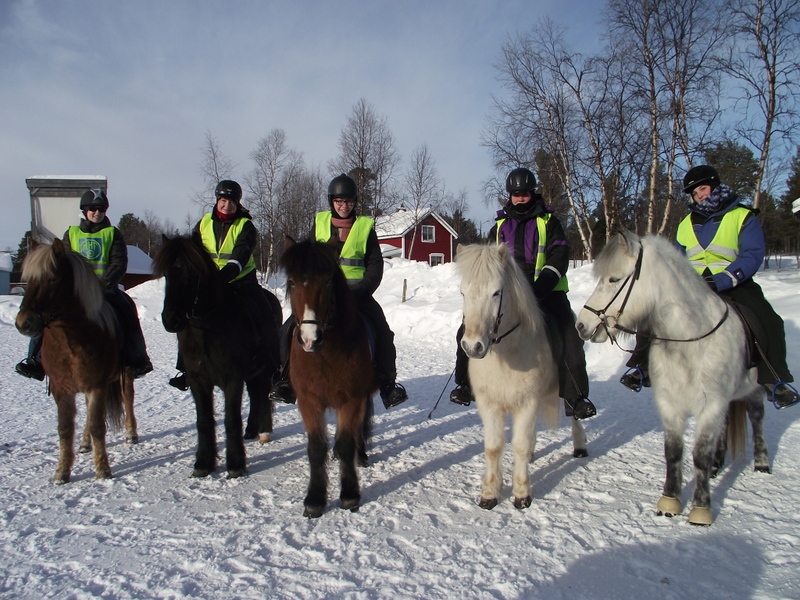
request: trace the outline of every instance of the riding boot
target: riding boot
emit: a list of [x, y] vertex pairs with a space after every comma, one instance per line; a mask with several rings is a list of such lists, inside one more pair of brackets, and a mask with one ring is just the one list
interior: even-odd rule
[[24, 359], [15, 366], [15, 371], [19, 374], [29, 378], [36, 379], [41, 381], [45, 378], [45, 373], [41, 361], [41, 355], [42, 337], [30, 338], [28, 357]]
[[564, 398], [565, 415], [569, 417], [573, 415], [575, 419], [581, 420], [593, 417], [597, 414], [596, 408], [588, 398], [565, 399]]
[[183, 391], [187, 391], [189, 388], [185, 373], [185, 369], [182, 357], [179, 352], [176, 363], [176, 369], [178, 370], [178, 374], [168, 380], [169, 385]]
[[636, 344], [626, 365], [629, 369], [620, 378], [619, 382], [636, 393], [640, 392], [643, 387], [651, 387], [648, 365], [649, 365], [649, 354], [651, 342], [650, 338], [640, 335], [636, 335]]
[[468, 376], [468, 366], [469, 360], [460, 343], [464, 333], [464, 324], [462, 323], [459, 328], [456, 335], [457, 346], [456, 355], [456, 362], [454, 372], [454, 378], [456, 386], [451, 392], [449, 398], [451, 402], [464, 406], [469, 406], [475, 399], [472, 392]]
[[291, 341], [294, 330], [294, 321], [291, 316], [282, 324], [279, 334], [279, 347], [282, 366], [274, 376], [269, 394], [269, 398], [273, 401], [278, 402], [283, 402], [289, 404], [295, 404], [297, 400], [296, 396], [289, 380], [289, 360]]

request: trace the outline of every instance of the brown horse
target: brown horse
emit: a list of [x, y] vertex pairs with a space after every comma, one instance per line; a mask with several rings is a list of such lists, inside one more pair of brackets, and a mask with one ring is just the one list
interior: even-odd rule
[[133, 404], [134, 394], [132, 369], [122, 367], [113, 308], [104, 298], [103, 286], [91, 267], [80, 254], [73, 252], [57, 238], [52, 245], [40, 245], [33, 249], [24, 260], [22, 276], [28, 282], [16, 321], [16, 327], [23, 335], [42, 338], [42, 364], [49, 379], [49, 390], [57, 404], [60, 454], [53, 482], [59, 484], [68, 483], [74, 461], [74, 441], [77, 393], [84, 392], [87, 408], [87, 418], [80, 449], [83, 453], [93, 449], [97, 479], [112, 477], [105, 442], [107, 417], [115, 430], [120, 428], [123, 411], [125, 416], [126, 442], [138, 443]]
[[321, 516], [326, 503], [327, 489], [326, 461], [328, 452], [326, 409], [333, 409], [338, 414], [333, 454], [339, 459], [341, 487], [340, 498], [342, 508], [357, 512], [360, 501], [360, 493], [356, 462], [363, 466], [367, 463], [366, 447], [371, 431], [372, 404], [371, 396], [378, 388], [372, 365], [366, 325], [358, 313], [354, 299], [331, 247], [317, 242], [306, 241], [295, 244], [290, 240], [281, 260], [287, 279], [287, 285], [295, 327], [295, 334], [291, 345], [289, 374], [307, 434], [310, 469], [310, 482], [304, 504], [304, 517], [315, 518]]

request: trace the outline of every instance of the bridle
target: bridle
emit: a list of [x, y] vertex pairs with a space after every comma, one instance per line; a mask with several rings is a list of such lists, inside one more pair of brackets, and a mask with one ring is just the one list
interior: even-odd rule
[[[693, 342], [701, 340], [709, 336], [719, 329], [729, 316], [729, 307], [726, 301], [725, 306], [725, 312], [715, 326], [702, 335], [686, 339], [680, 339], [668, 338], [634, 330], [619, 325], [618, 321], [629, 299], [635, 283], [640, 278], [643, 255], [643, 247], [641, 243], [633, 273], [629, 274], [623, 283], [603, 309], [596, 309], [585, 304], [583, 308], [597, 316], [602, 324], [611, 343], [619, 346], [611, 330], [615, 329], [621, 332], [646, 338], [652, 340], [671, 342]], [[607, 316], [607, 311], [627, 285], [627, 291], [621, 305], [613, 317]], [[611, 319], [615, 322], [612, 326], [608, 323]], [[620, 346], [623, 351], [630, 352], [634, 351], [625, 349]]]
[[497, 335], [503, 317], [502, 308], [504, 292], [504, 288], [501, 288], [500, 293], [500, 301], [498, 307], [497, 314], [494, 321], [493, 326], [490, 332], [489, 345], [498, 344], [507, 336], [515, 330], [521, 323], [517, 323], [507, 331], [501, 335]]
[[334, 306], [334, 294], [333, 285], [328, 285], [328, 308], [324, 320], [316, 319], [302, 319], [295, 317], [295, 325], [297, 329], [304, 324], [316, 326], [319, 330], [319, 334], [322, 335], [329, 329], [334, 327], [331, 317], [335, 310], [331, 309], [331, 306]]

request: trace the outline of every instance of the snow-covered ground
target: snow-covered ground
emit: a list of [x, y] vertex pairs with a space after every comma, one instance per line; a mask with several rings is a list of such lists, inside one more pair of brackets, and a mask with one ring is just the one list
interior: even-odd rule
[[[150, 282], [130, 290], [137, 303], [155, 371], [135, 384], [140, 444], [126, 446], [122, 433], [108, 435], [113, 480], [95, 481], [90, 455], [78, 455], [70, 484], [51, 485], [57, 454], [55, 406], [44, 384], [15, 375], [12, 366], [26, 354], [27, 342], [12, 326], [21, 298], [0, 296], [0, 480], [0, 598], [124, 598], [439, 599], [631, 599], [800, 598], [800, 406], [779, 412], [768, 405], [765, 427], [773, 475], [752, 471], [752, 456], [728, 466], [712, 484], [713, 526], [691, 527], [683, 516], [670, 519], [654, 515], [664, 472], [661, 426], [648, 389], [637, 395], [617, 383], [626, 356], [613, 346], [585, 346], [597, 416], [586, 422], [590, 457], [573, 459], [568, 423], [540, 434], [532, 474], [534, 505], [521, 512], [509, 502], [508, 474], [512, 457], [507, 449], [505, 499], [491, 512], [477, 507], [483, 468], [482, 426], [474, 407], [464, 408], [447, 401], [461, 302], [454, 267], [395, 261], [389, 264], [378, 297], [396, 334], [399, 373], [411, 400], [387, 412], [377, 400], [372, 467], [360, 470], [364, 503], [356, 514], [338, 509], [335, 497], [322, 517], [312, 521], [301, 517], [308, 469], [302, 424], [296, 406], [276, 406], [274, 441], [267, 445], [247, 443], [249, 476], [229, 481], [221, 471], [205, 479], [190, 479], [196, 440], [192, 396], [169, 387], [177, 341], [160, 326], [161, 282]], [[785, 258], [782, 270], [761, 272], [757, 279], [786, 322], [790, 368], [800, 376], [800, 275], [793, 261]], [[594, 286], [589, 266], [570, 271], [572, 305], [578, 310]], [[690, 452], [686, 451], [684, 503], [690, 500], [693, 483]], [[407, 302], [400, 303], [404, 279], [408, 285]], [[446, 395], [428, 418], [443, 390]]]

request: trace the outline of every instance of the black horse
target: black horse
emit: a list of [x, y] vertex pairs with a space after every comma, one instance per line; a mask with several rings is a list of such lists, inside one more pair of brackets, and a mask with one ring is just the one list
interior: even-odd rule
[[[225, 398], [226, 462], [229, 479], [245, 474], [245, 453], [243, 440], [258, 437], [262, 443], [270, 442], [272, 430], [272, 406], [268, 397], [272, 378], [279, 367], [278, 327], [282, 319], [280, 303], [273, 294], [264, 289], [272, 314], [264, 314], [252, 310], [235, 290], [236, 286], [222, 282], [218, 276], [219, 270], [204, 248], [198, 234], [165, 239], [154, 261], [154, 272], [166, 281], [162, 321], [167, 332], [177, 333], [179, 351], [185, 366], [186, 378], [195, 402], [197, 416], [198, 446], [192, 477], [204, 477], [216, 469], [217, 456], [213, 396], [214, 386], [221, 388]], [[250, 410], [246, 430], [242, 431], [242, 397], [245, 384], [250, 398]]]

